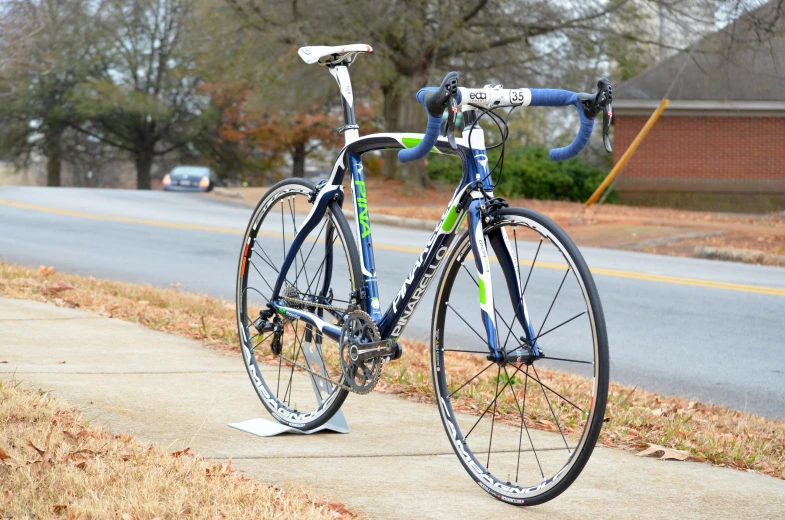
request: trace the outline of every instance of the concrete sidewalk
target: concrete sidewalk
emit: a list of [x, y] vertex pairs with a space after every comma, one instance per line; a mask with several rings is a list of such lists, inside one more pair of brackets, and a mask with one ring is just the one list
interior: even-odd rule
[[351, 428], [351, 434], [287, 435], [263, 439], [232, 429], [226, 424], [268, 415], [256, 397], [239, 357], [222, 355], [191, 340], [146, 329], [133, 324], [35, 302], [0, 298], [0, 361], [0, 379], [14, 378], [51, 391], [73, 404], [86, 407], [86, 418], [146, 441], [177, 449], [188, 446], [207, 457], [222, 459], [232, 457], [236, 467], [267, 483], [300, 483], [331, 499], [341, 501], [369, 518], [494, 518], [514, 515], [532, 518], [781, 518], [785, 500], [785, 482], [774, 478], [696, 463], [664, 461], [643, 458], [618, 450], [598, 448], [577, 482], [559, 498], [542, 506], [520, 510], [493, 500], [469, 478], [451, 450], [435, 407], [376, 393], [349, 397], [343, 409]]

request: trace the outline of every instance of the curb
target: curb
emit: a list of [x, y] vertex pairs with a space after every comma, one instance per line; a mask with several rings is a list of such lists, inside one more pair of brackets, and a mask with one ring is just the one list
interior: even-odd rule
[[718, 248], [707, 246], [697, 246], [693, 251], [694, 256], [701, 258], [722, 260], [764, 265], [785, 267], [785, 255], [777, 255], [754, 250], [744, 249]]
[[217, 187], [213, 188], [213, 194], [219, 197], [223, 197], [240, 200], [244, 200], [244, 197], [239, 193], [230, 189], [221, 187]]
[[[381, 224], [398, 227], [403, 227], [413, 229], [419, 229], [433, 231], [438, 225], [440, 221], [404, 217], [380, 214], [374, 214], [371, 218], [372, 223]], [[354, 220], [355, 218], [354, 212], [350, 211], [344, 210], [344, 214], [347, 220]]]
[[[420, 219], [380, 214], [374, 213], [371, 218], [373, 223], [399, 227], [432, 231], [438, 226], [439, 221], [435, 220]], [[222, 198], [228, 198], [243, 202], [248, 205], [254, 205], [255, 203], [247, 199], [240, 193], [226, 188], [216, 187], [213, 191], [213, 195]], [[354, 212], [344, 209], [344, 214], [347, 220], [355, 220]]]

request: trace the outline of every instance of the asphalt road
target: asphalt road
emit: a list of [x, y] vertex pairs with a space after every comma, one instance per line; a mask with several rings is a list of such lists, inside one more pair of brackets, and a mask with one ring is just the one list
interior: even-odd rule
[[[609, 329], [612, 380], [663, 393], [678, 394], [778, 418], [785, 418], [785, 269], [602, 249], [582, 248], [582, 252], [594, 272]], [[0, 260], [31, 266], [54, 265], [60, 271], [137, 283], [144, 282], [166, 287], [179, 281], [185, 290], [198, 291], [232, 300], [240, 238], [252, 209], [198, 194], [75, 189], [19, 188], [0, 188]], [[373, 225], [383, 309], [397, 291], [429, 236], [429, 232]], [[406, 329], [405, 337], [428, 340], [432, 288]]]

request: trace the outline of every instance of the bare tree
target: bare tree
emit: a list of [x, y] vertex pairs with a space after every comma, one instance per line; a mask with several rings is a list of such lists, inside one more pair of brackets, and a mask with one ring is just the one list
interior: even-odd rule
[[63, 135], [70, 121], [80, 120], [81, 116], [73, 98], [74, 91], [90, 74], [92, 63], [90, 57], [95, 51], [96, 33], [88, 22], [93, 13], [101, 8], [101, 3], [85, 0], [11, 0], [3, 5], [0, 32], [0, 120], [5, 132], [0, 148], [19, 164], [27, 164], [35, 153], [46, 156], [47, 185], [60, 186], [62, 162], [68, 151], [64, 148]]
[[87, 124], [74, 124], [75, 128], [119, 149], [130, 153], [135, 163], [138, 189], [151, 189], [151, 169], [155, 159], [184, 147], [199, 133], [202, 124], [200, 118], [207, 100], [197, 89], [201, 79], [196, 70], [196, 59], [198, 28], [195, 24], [193, 4], [190, 0], [107, 0], [106, 9], [98, 20], [106, 35], [102, 58], [102, 71], [81, 93], [82, 108], [90, 116]]

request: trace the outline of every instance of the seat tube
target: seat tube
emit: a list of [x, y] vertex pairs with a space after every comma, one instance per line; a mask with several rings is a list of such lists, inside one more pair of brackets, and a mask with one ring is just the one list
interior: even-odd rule
[[495, 361], [500, 362], [503, 357], [499, 351], [498, 338], [495, 319], [493, 295], [489, 256], [483, 232], [482, 212], [480, 208], [483, 199], [473, 199], [468, 208], [468, 220], [471, 246], [478, 278], [480, 307], [481, 317], [485, 328], [489, 350]]
[[363, 167], [360, 156], [349, 152], [349, 162], [352, 174], [352, 190], [354, 202], [356, 234], [359, 245], [358, 249], [361, 257], [361, 263], [367, 307], [367, 311], [376, 323], [380, 322], [382, 318], [379, 300], [378, 288], [374, 257], [370, 219], [368, 208], [367, 191], [364, 179]]

